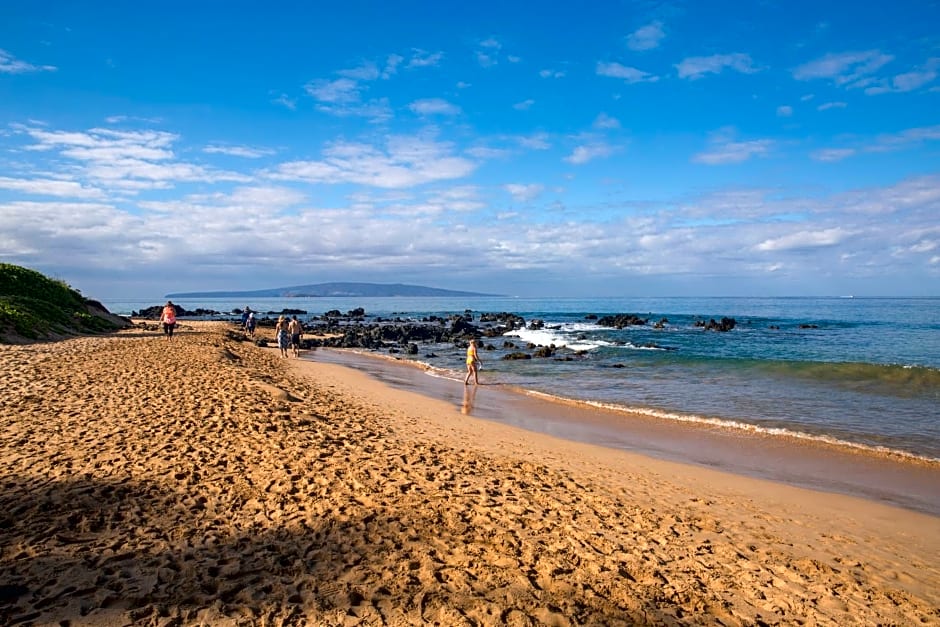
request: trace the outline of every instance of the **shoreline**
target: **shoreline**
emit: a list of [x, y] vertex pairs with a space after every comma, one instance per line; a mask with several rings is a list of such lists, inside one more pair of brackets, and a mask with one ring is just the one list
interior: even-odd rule
[[[790, 434], [766, 434], [695, 421], [681, 422], [497, 384], [484, 386], [491, 402], [483, 406], [478, 401], [472, 413], [476, 417], [519, 427], [531, 432], [546, 433], [565, 439], [648, 455], [653, 457], [811, 489], [860, 497], [940, 517], [940, 464], [927, 459], [815, 439], [803, 439]], [[462, 382], [430, 373], [420, 362], [385, 355], [346, 349], [319, 348], [301, 353], [301, 359], [324, 361], [361, 371], [389, 386], [418, 393], [433, 399], [447, 400], [459, 408], [467, 402], [460, 397]]]
[[[875, 308], [869, 316], [850, 307], [824, 323], [814, 317], [825, 304], [798, 306], [772, 298], [770, 305], [744, 300], [738, 307], [758, 316], [727, 334], [701, 332], [687, 317], [673, 318], [666, 328], [633, 325], [621, 331], [590, 322], [596, 315], [582, 315], [544, 299], [506, 310], [472, 306], [480, 316], [456, 315], [441, 320], [425, 312], [450, 305], [413, 299], [386, 299], [381, 303], [368, 303], [369, 314], [358, 320], [311, 316], [309, 348], [326, 347], [385, 352], [412, 359], [447, 377], [463, 358], [460, 352], [461, 336], [447, 336], [449, 325], [470, 323], [477, 333], [490, 338], [493, 324], [516, 327], [514, 316], [521, 315], [533, 322], [524, 331], [526, 342], [490, 340], [485, 345], [495, 380], [539, 393], [675, 421], [699, 422], [775, 435], [782, 434], [940, 463], [940, 437], [935, 424], [938, 376], [936, 358], [923, 355], [934, 341], [922, 315], [912, 320], [911, 343], [884, 340], [898, 331], [888, 307]], [[717, 306], [712, 298], [702, 305], [688, 304], [676, 308], [683, 316]], [[346, 329], [337, 336], [319, 339], [327, 319]], [[282, 300], [265, 303], [272, 311], [293, 306]], [[607, 301], [605, 311], [634, 311], [634, 303], [623, 309]], [[598, 311], [599, 301], [583, 301], [584, 311]], [[571, 351], [572, 342], [584, 342], [585, 351]], [[486, 311], [519, 311], [523, 314], [490, 314]], [[896, 365], [924, 362], [925, 368]]]
[[[579, 399], [505, 383], [490, 383], [513, 393], [555, 404], [565, 404], [580, 408], [587, 412], [609, 413], [634, 419], [685, 425], [690, 428], [715, 429], [755, 438], [780, 438], [797, 445], [810, 446], [824, 449], [933, 468], [940, 470], [940, 459], [904, 450], [882, 446], [877, 446], [839, 439], [835, 436], [798, 431], [785, 427], [765, 427], [735, 419], [715, 418], [693, 414], [684, 414], [669, 410], [624, 406], [619, 404]], [[362, 349], [327, 347], [308, 349], [310, 355], [317, 350], [359, 356], [369, 360], [374, 359], [382, 362], [415, 368], [429, 375], [455, 381], [463, 377], [463, 372], [452, 371], [454, 375], [421, 361]]]
[[940, 621], [940, 521], [937, 517], [854, 497], [823, 493], [541, 434], [461, 413], [461, 399], [439, 400], [390, 386], [342, 365], [279, 357], [277, 350], [243, 342], [227, 323], [183, 323], [172, 343], [147, 327], [45, 344], [0, 347], [0, 366], [9, 373], [0, 400], [7, 409], [0, 417], [0, 622], [19, 624], [143, 625], [160, 624], [477, 625], [590, 624], [928, 624]]

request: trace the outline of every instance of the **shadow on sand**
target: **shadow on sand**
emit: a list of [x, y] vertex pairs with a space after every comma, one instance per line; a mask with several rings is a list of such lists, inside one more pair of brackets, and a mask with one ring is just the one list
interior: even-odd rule
[[322, 512], [327, 502], [314, 496], [291, 500], [297, 507], [269, 512], [264, 502], [247, 497], [239, 503], [241, 529], [232, 524], [231, 512], [217, 508], [212, 495], [175, 493], [151, 482], [86, 480], [51, 481], [25, 477], [4, 477], [0, 494], [0, 624], [97, 624], [432, 624], [447, 625], [634, 624], [662, 623], [664, 618], [638, 594], [622, 597], [632, 584], [626, 579], [619, 595], [566, 581], [564, 569], [539, 574], [532, 564], [538, 562], [509, 530], [477, 530], [468, 535], [468, 523], [454, 523], [439, 507], [416, 511], [379, 505], [363, 517], [361, 507]]

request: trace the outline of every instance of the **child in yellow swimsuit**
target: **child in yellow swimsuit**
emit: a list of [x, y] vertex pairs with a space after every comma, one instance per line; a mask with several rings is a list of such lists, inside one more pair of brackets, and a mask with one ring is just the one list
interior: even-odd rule
[[481, 361], [478, 356], [477, 347], [477, 341], [473, 338], [468, 345], [466, 358], [467, 370], [467, 374], [465, 378], [465, 385], [469, 385], [469, 381], [472, 374], [475, 384], [479, 385], [478, 375], [478, 371]]

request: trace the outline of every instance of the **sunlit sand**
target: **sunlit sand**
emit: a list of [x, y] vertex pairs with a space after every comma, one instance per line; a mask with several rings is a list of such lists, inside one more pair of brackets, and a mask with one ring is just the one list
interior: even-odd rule
[[239, 341], [227, 323], [183, 323], [172, 343], [163, 340], [155, 327], [45, 344], [0, 347], [3, 492], [0, 497], [0, 623], [95, 625], [115, 624], [512, 625], [552, 624], [927, 624], [940, 621], [940, 518], [850, 497], [820, 493], [535, 434], [461, 413], [462, 406], [395, 389], [342, 366], [280, 357], [277, 351]]

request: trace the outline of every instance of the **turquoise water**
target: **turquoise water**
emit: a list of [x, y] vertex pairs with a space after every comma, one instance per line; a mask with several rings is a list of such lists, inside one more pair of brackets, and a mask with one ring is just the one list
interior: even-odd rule
[[[786, 437], [802, 437], [940, 460], [940, 299], [774, 298], [612, 298], [576, 299], [454, 298], [306, 298], [302, 299], [265, 299], [247, 303], [221, 300], [179, 301], [186, 309], [207, 308], [225, 312], [248, 305], [257, 310], [303, 309], [312, 317], [334, 308], [344, 312], [362, 306], [368, 315], [419, 319], [429, 315], [444, 316], [471, 310], [477, 322], [480, 313], [509, 312], [545, 322], [543, 330], [521, 330], [504, 337], [483, 340], [484, 376], [487, 380], [549, 395], [642, 412], [665, 420], [699, 421]], [[422, 345], [416, 359], [430, 366], [432, 375], [462, 378], [463, 350], [451, 345]], [[648, 325], [615, 329], [600, 327], [586, 316], [629, 312], [650, 320]], [[558, 346], [554, 358], [506, 361], [500, 357], [530, 344]], [[727, 334], [702, 330], [695, 322], [734, 317], [738, 325]], [[111, 311], [124, 314], [163, 302], [157, 297], [150, 302], [104, 302]], [[652, 326], [665, 318], [662, 330]]]

